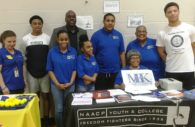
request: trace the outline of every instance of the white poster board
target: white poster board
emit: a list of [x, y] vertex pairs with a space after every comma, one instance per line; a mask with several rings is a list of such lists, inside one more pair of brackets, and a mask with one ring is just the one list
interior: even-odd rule
[[124, 84], [125, 84], [125, 91], [129, 92], [134, 91], [146, 91], [153, 90], [157, 89], [155, 85], [155, 80], [153, 74], [154, 73], [150, 70], [143, 69], [145, 70], [123, 70], [121, 71]]
[[91, 16], [77, 16], [77, 24], [76, 25], [86, 30], [93, 29], [94, 24], [93, 21], [93, 17]]
[[133, 16], [128, 16], [128, 27], [136, 27], [142, 25], [143, 25], [143, 16], [141, 15], [131, 15]]
[[108, 12], [112, 13], [115, 12], [119, 12], [120, 8], [120, 1], [118, 0], [104, 0], [104, 13], [108, 13]]

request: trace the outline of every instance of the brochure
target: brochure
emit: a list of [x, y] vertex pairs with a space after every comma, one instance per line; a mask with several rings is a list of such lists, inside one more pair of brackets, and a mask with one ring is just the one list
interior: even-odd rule
[[92, 98], [90, 97], [74, 97], [71, 105], [92, 105]]

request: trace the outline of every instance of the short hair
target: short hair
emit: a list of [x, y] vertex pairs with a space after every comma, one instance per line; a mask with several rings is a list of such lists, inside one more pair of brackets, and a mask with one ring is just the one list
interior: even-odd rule
[[164, 9], [164, 13], [166, 13], [167, 9], [172, 6], [174, 6], [178, 8], [179, 11], [179, 5], [177, 3], [173, 2], [169, 2], [169, 3], [165, 5]]
[[65, 17], [67, 17], [69, 13], [74, 13], [76, 16], [76, 13], [72, 10], [68, 10], [65, 15]]
[[79, 47], [82, 48], [83, 48], [85, 42], [89, 41], [88, 36], [85, 34], [84, 34], [80, 36], [79, 39]]
[[106, 17], [110, 16], [114, 17], [114, 21], [115, 20], [115, 16], [111, 13], [108, 13], [104, 15], [103, 20], [107, 19], [106, 18]]
[[147, 33], [147, 29], [145, 25], [140, 25], [136, 27], [136, 32], [137, 32], [139, 28], [143, 27], [146, 31]]
[[59, 30], [57, 33], [57, 38], [58, 38], [60, 34], [65, 33], [68, 35], [67, 31], [63, 30]]
[[42, 23], [43, 25], [43, 20], [39, 15], [35, 15], [33, 16], [29, 19], [29, 23], [32, 24], [32, 21], [35, 19], [39, 19]]
[[9, 37], [16, 37], [16, 35], [14, 31], [10, 30], [7, 30], [3, 32], [0, 37], [0, 42], [2, 42], [3, 43], [6, 38]]
[[132, 49], [128, 51], [126, 56], [127, 62], [128, 65], [130, 59], [131, 59], [132, 56], [139, 56], [141, 60], [141, 56], [140, 52], [134, 49]]

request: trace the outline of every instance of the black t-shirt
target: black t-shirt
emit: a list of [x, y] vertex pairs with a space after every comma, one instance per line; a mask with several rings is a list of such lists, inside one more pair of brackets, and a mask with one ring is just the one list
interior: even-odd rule
[[26, 61], [27, 65], [27, 69], [33, 77], [38, 78], [40, 78], [46, 75], [47, 73], [46, 69], [47, 57], [49, 49], [49, 46], [47, 45], [31, 45], [26, 48], [26, 55], [27, 59]]

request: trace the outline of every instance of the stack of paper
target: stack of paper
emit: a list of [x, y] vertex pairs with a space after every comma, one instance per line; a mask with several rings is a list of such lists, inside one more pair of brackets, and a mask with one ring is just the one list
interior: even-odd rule
[[92, 98], [86, 97], [85, 98], [81, 97], [75, 97], [74, 99], [73, 97], [72, 105], [92, 105]]
[[115, 102], [115, 99], [113, 98], [105, 98], [103, 99], [96, 99], [96, 103], [108, 103]]
[[84, 92], [86, 93], [74, 93], [72, 94], [73, 98], [72, 105], [92, 105], [92, 98], [93, 94], [89, 92]]
[[93, 96], [94, 95], [90, 92], [85, 92], [83, 93], [73, 93], [72, 96], [75, 97], [88, 97], [92, 98]]
[[177, 90], [169, 90], [167, 91], [161, 91], [161, 93], [162, 93], [168, 97], [169, 98], [180, 98], [184, 96], [185, 95], [181, 92]]
[[153, 97], [144, 95], [139, 95], [137, 96], [132, 96], [132, 99], [137, 100], [148, 102], [152, 102], [159, 101], [161, 100], [158, 98]]
[[126, 92], [120, 89], [114, 89], [110, 90], [107, 90], [110, 92], [110, 96], [122, 95], [127, 94]]
[[139, 89], [141, 90], [128, 90], [126, 91], [135, 95], [138, 94], [146, 94], [151, 93], [153, 92], [149, 90], [145, 90]]

